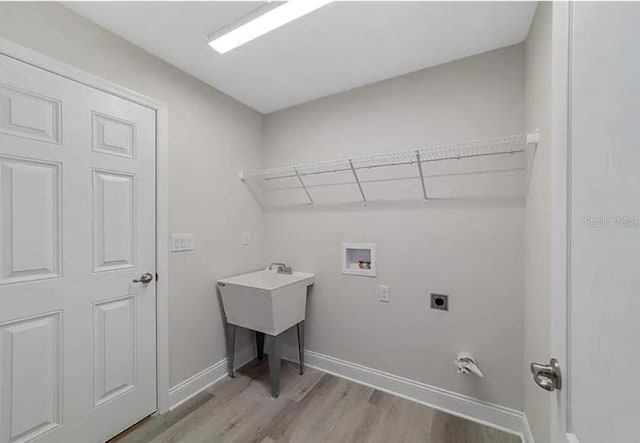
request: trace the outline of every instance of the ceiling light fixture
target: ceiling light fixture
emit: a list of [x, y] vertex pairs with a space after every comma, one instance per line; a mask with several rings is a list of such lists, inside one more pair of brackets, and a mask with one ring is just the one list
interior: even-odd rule
[[213, 39], [208, 44], [221, 55], [259, 37], [324, 6], [333, 0], [289, 0], [284, 4], [268, 11], [264, 14], [236, 28], [231, 31]]

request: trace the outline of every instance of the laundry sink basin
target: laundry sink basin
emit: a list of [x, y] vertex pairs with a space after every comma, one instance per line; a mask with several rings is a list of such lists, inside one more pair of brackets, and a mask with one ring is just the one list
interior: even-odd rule
[[306, 313], [306, 301], [307, 287], [314, 283], [314, 273], [294, 272], [290, 274], [279, 273], [272, 270], [262, 270], [254, 272], [218, 280], [217, 284], [221, 292], [223, 305], [226, 317], [228, 323], [275, 336], [304, 320]]

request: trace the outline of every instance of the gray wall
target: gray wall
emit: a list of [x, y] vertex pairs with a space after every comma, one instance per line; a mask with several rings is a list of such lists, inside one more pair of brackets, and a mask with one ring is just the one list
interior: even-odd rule
[[[169, 105], [169, 232], [194, 232], [196, 251], [188, 253], [171, 254], [170, 259], [170, 281], [169, 320], [171, 385], [175, 385], [225, 357], [225, 350], [219, 311], [213, 283], [217, 277], [243, 272], [263, 265], [259, 218], [260, 210], [237, 179], [239, 169], [261, 166], [261, 115], [227, 96], [55, 3], [0, 3], [0, 36], [164, 102]], [[242, 246], [242, 233], [245, 229], [252, 231], [257, 242], [248, 247]]]
[[[318, 278], [309, 298], [306, 346], [311, 350], [513, 408], [522, 409], [524, 296], [523, 291], [523, 199], [462, 199], [448, 198], [415, 205], [375, 206], [350, 205], [309, 209], [267, 211], [265, 217], [268, 259], [291, 263], [295, 269], [315, 272]], [[385, 152], [440, 142], [466, 140], [524, 132], [524, 45], [516, 45], [382, 82], [267, 115], [264, 122], [264, 159], [266, 167], [343, 157], [351, 154]], [[378, 278], [341, 275], [340, 248], [341, 242], [373, 242], [377, 244]], [[452, 363], [459, 351], [473, 352], [486, 376], [483, 380], [457, 375]], [[452, 309], [447, 313], [428, 309], [430, 292], [450, 293]], [[391, 303], [380, 303], [375, 292], [379, 284], [391, 285]]]
[[550, 441], [549, 406], [552, 396], [535, 385], [530, 375], [529, 364], [533, 361], [544, 363], [549, 360], [551, 353], [550, 329], [551, 257], [550, 247], [551, 209], [551, 159], [550, 155], [551, 125], [551, 65], [552, 31], [552, 3], [540, 2], [526, 44], [526, 127], [528, 131], [540, 130], [540, 139], [532, 167], [531, 178], [525, 213], [525, 305], [524, 412], [526, 413], [536, 440], [542, 442]]
[[[170, 232], [194, 232], [196, 251], [170, 255], [170, 352], [172, 386], [224, 358], [223, 334], [212, 282], [218, 277], [261, 267], [267, 259], [289, 261], [296, 269], [315, 271], [318, 279], [309, 301], [308, 349], [511, 407], [522, 409], [524, 300], [523, 291], [523, 202], [518, 199], [442, 199], [419, 205], [322, 208], [306, 211], [262, 213], [237, 177], [238, 170], [268, 166], [339, 157], [349, 154], [390, 151], [433, 143], [471, 139], [523, 132], [525, 117], [525, 46], [517, 45], [393, 79], [262, 117], [248, 108], [59, 5], [50, 3], [0, 3], [0, 36], [168, 103], [169, 107]], [[378, 243], [379, 271], [377, 279], [341, 276], [339, 248], [342, 241], [369, 241]], [[452, 362], [458, 351], [472, 351], [487, 376], [482, 380], [456, 375]], [[443, 292], [451, 294], [451, 312], [445, 313], [428, 310], [428, 292]], [[379, 283], [391, 286], [391, 304], [379, 303], [375, 292]], [[241, 239], [244, 229], [253, 232], [253, 245], [243, 248]]]

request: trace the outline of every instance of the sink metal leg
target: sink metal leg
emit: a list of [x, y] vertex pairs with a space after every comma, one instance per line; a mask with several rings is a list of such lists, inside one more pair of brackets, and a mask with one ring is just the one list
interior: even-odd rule
[[273, 398], [278, 398], [279, 394], [280, 377], [281, 359], [281, 335], [276, 336], [269, 336], [269, 350], [268, 354], [271, 386], [271, 393]]
[[228, 352], [228, 373], [231, 378], [235, 378], [234, 369], [235, 343], [235, 339], [236, 325], [231, 324], [227, 324]]
[[257, 331], [255, 331], [255, 335], [257, 351], [257, 357], [259, 361], [262, 361], [264, 357], [264, 349], [265, 333]]
[[299, 359], [299, 363], [300, 375], [304, 375], [304, 320], [296, 325], [297, 331], [298, 341]]

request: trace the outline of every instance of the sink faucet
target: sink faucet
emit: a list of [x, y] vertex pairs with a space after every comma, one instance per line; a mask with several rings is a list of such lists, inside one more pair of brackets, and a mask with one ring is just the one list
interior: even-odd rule
[[269, 267], [269, 270], [271, 270], [275, 267], [277, 267], [277, 273], [282, 274], [292, 274], [292, 268], [287, 266], [283, 263], [276, 262], [272, 262]]

